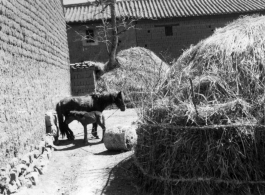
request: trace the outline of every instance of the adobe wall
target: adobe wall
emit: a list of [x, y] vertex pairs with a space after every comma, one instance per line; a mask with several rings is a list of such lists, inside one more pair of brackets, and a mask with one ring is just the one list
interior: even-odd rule
[[45, 112], [50, 109], [55, 109], [55, 104], [60, 98], [70, 95], [70, 81], [69, 52], [67, 42], [66, 26], [61, 1], [59, 0], [40, 1], [24, 0], [2, 0], [0, 3], [0, 166], [4, 163], [16, 153], [21, 154], [26, 152], [32, 145], [37, 143], [45, 133], [45, 122], [44, 120]]

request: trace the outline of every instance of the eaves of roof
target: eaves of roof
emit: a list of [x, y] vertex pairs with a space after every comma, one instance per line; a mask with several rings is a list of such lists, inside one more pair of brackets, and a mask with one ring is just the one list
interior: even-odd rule
[[[263, 11], [265, 12], [265, 0], [121, 0], [117, 1], [116, 8], [116, 14], [118, 18], [123, 17], [133, 18], [140, 19], [157, 19], [181, 17], [190, 17], [197, 16], [218, 15], [228, 14], [243, 13], [247, 13]], [[67, 5], [64, 7], [65, 11], [66, 23], [95, 21], [102, 19], [110, 19], [110, 10], [109, 6], [102, 5], [98, 5], [94, 2], [88, 2], [90, 3], [71, 5]]]

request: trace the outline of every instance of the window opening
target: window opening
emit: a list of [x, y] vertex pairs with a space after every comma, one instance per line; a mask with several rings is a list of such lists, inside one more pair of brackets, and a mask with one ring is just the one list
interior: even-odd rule
[[173, 36], [173, 30], [172, 26], [165, 26], [165, 35], [168, 36]]
[[86, 42], [89, 43], [95, 43], [94, 30], [93, 29], [89, 29], [87, 30], [86, 31]]

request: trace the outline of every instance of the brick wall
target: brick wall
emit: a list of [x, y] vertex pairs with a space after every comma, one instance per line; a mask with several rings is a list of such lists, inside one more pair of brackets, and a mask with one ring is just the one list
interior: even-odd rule
[[61, 1], [57, 0], [34, 1], [30, 0], [1, 0], [0, 3], [0, 100], [0, 165], [13, 156], [17, 152], [20, 154], [29, 149], [30, 145], [37, 143], [45, 132], [45, 125], [44, 116], [46, 111], [50, 109], [55, 109], [55, 103], [61, 98], [70, 94], [70, 83], [69, 54], [67, 42], [66, 27]]
[[90, 93], [95, 92], [95, 77], [94, 72], [95, 68], [93, 67], [87, 67], [89, 68], [76, 69], [72, 69], [71, 67], [71, 88], [72, 94], [73, 96], [86, 95]]

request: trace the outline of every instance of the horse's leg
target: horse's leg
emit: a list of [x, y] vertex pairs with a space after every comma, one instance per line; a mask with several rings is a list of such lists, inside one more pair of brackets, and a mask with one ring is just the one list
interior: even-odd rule
[[83, 124], [84, 130], [84, 144], [87, 145], [88, 145], [87, 131], [87, 124]]
[[67, 129], [66, 133], [68, 140], [74, 140], [75, 138], [75, 137], [72, 130], [69, 128], [68, 124], [65, 124], [65, 128]]
[[75, 137], [72, 130], [69, 128], [67, 129], [69, 129], [70, 139], [70, 140], [74, 140], [75, 138]]
[[66, 116], [64, 121], [65, 129], [66, 129], [66, 133], [68, 140], [74, 140], [75, 138], [75, 137], [72, 131], [69, 127], [69, 125], [73, 120], [74, 122], [75, 118], [67, 116]]
[[95, 123], [97, 122], [93, 123], [92, 131], [92, 135], [98, 139], [97, 128], [97, 123]]
[[54, 144], [57, 145], [59, 144], [59, 128], [56, 124], [55, 127], [56, 125], [56, 129], [57, 131], [55, 136], [54, 134]]
[[102, 136], [102, 140], [101, 140], [102, 142], [105, 134], [106, 128], [105, 123], [105, 119], [103, 115], [102, 116], [98, 118], [97, 122], [100, 127], [102, 128], [102, 133], [103, 131]]

